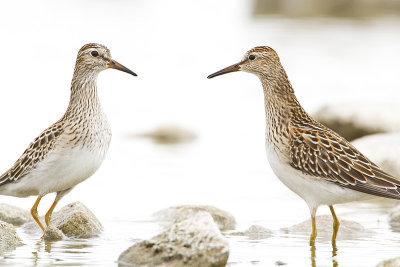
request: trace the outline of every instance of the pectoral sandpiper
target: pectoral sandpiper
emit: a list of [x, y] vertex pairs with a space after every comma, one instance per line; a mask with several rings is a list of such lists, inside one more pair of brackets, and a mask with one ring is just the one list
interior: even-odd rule
[[108, 48], [102, 45], [93, 43], [85, 45], [79, 50], [71, 85], [71, 93], [69, 105], [63, 117], [40, 134], [30, 145], [10, 169], [0, 176], [0, 194], [18, 197], [23, 197], [39, 195], [31, 210], [31, 214], [40, 227], [44, 232], [45, 228], [38, 216], [37, 207], [42, 197], [48, 193], [57, 192], [56, 198], [45, 216], [45, 221], [47, 226], [51, 225], [51, 215], [58, 201], [66, 194], [71, 191], [74, 186], [88, 178], [99, 168], [107, 152], [111, 138], [111, 130], [109, 124], [100, 104], [97, 91], [97, 78], [99, 73], [108, 68], [113, 68], [136, 76], [135, 73], [112, 59]]
[[298, 102], [291, 84], [276, 52], [270, 47], [263, 46], [254, 48], [247, 52], [240, 62], [208, 76], [210, 78], [231, 72], [242, 71], [252, 73], [258, 76], [263, 86], [266, 115], [266, 147], [268, 159], [272, 169], [276, 175], [286, 186], [305, 200], [310, 210], [312, 222], [312, 231], [309, 244], [314, 245], [317, 234], [315, 218], [317, 209], [320, 205], [328, 205], [333, 217], [333, 228], [332, 243], [335, 244], [340, 223], [333, 208], [334, 204], [366, 199], [373, 196], [377, 196], [395, 199], [400, 199], [400, 180], [386, 173], [362, 154], [340, 135], [311, 118]]

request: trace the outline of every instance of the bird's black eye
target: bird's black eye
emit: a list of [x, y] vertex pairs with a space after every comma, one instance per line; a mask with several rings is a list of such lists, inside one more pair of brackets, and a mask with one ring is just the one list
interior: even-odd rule
[[254, 60], [255, 58], [255, 56], [254, 55], [250, 55], [248, 58], [250, 59], [248, 60]]
[[92, 51], [91, 54], [93, 57], [96, 57], [100, 54], [96, 51]]

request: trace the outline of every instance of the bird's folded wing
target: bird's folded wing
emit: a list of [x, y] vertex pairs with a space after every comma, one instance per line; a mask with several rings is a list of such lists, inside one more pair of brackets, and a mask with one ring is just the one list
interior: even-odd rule
[[400, 199], [400, 180], [386, 173], [364, 156], [346, 140], [328, 129], [292, 127], [290, 130], [291, 146], [290, 156], [291, 164], [294, 168], [317, 178], [321, 178], [347, 188], [374, 195], [390, 198]]
[[44, 131], [34, 140], [10, 169], [0, 176], [0, 185], [16, 181], [22, 177], [34, 168], [41, 160], [45, 158], [49, 151], [53, 149], [57, 139], [63, 131], [62, 123], [58, 122], [48, 128]]

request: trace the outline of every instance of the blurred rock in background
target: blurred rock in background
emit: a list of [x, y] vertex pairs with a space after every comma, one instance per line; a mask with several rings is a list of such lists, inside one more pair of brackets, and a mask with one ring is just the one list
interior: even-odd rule
[[380, 133], [400, 132], [400, 122], [397, 115], [400, 113], [400, 107], [395, 101], [391, 102], [387, 101], [381, 102], [372, 102], [359, 100], [357, 103], [356, 101], [350, 102], [338, 102], [325, 105], [320, 108], [312, 114], [312, 117], [318, 121], [341, 135], [350, 141], [363, 136]]
[[321, 16], [344, 17], [364, 17], [391, 14], [400, 14], [400, 1], [396, 0], [318, 0], [256, 0], [254, 7], [254, 14], [257, 15], [278, 14], [293, 17], [310, 17]]
[[153, 139], [156, 143], [161, 144], [175, 144], [191, 142], [197, 138], [196, 134], [190, 130], [174, 125], [168, 125], [164, 126], [161, 126], [151, 131], [137, 135], [133, 135], [133, 137], [138, 137], [136, 136], [143, 137]]

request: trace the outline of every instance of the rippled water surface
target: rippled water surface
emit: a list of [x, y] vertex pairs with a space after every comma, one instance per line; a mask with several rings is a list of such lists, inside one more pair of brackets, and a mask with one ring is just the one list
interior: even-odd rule
[[[3, 266], [115, 266], [120, 253], [138, 240], [151, 238], [161, 230], [150, 218], [155, 211], [174, 205], [191, 204], [212, 205], [233, 213], [238, 222], [237, 229], [243, 230], [256, 223], [274, 231], [274, 236], [268, 239], [252, 240], [227, 234], [230, 245], [229, 266], [274, 266], [280, 262], [293, 266], [374, 266], [380, 261], [398, 256], [400, 235], [390, 230], [386, 214], [394, 202], [353, 203], [335, 207], [339, 218], [358, 222], [375, 234], [355, 240], [338, 240], [337, 250], [321, 235], [313, 252], [308, 245], [308, 235], [288, 234], [279, 230], [309, 218], [309, 211], [305, 203], [281, 184], [271, 171], [264, 151], [264, 107], [261, 86], [257, 78], [248, 74], [235, 73], [207, 81], [207, 75], [240, 60], [245, 51], [256, 45], [269, 45], [277, 50], [286, 69], [300, 101], [307, 110], [312, 111], [324, 104], [344, 100], [356, 103], [366, 100], [383, 101], [399, 98], [400, 20], [391, 16], [358, 20], [318, 19], [291, 20], [279, 17], [253, 17], [251, 1], [240, 0], [170, 1], [155, 0], [143, 1], [14, 1], [0, 4], [0, 24], [3, 40], [0, 44], [2, 56], [0, 87], [1, 140], [0, 169], [7, 170], [34, 137], [63, 114], [68, 102], [70, 81], [78, 49], [86, 42], [99, 42], [108, 46], [116, 60], [138, 73], [138, 78], [110, 70], [99, 75], [100, 97], [113, 129], [113, 140], [105, 162], [95, 175], [77, 187], [59, 203], [59, 208], [73, 201], [81, 201], [96, 214], [104, 226], [104, 234], [92, 239], [68, 239], [53, 243], [42, 243], [40, 234], [30, 234], [18, 229], [24, 245], [4, 255], [0, 262]], [[194, 142], [175, 145], [160, 145], [146, 139], [131, 137], [156, 128], [161, 125], [177, 125], [192, 130], [198, 137]], [[20, 199], [1, 196], [0, 201], [30, 209], [35, 198]], [[53, 201], [52, 196], [46, 196], [39, 207], [40, 214], [44, 214]], [[329, 209], [321, 207], [318, 214], [329, 214]]]

